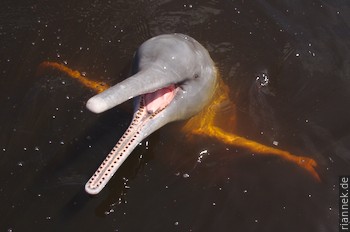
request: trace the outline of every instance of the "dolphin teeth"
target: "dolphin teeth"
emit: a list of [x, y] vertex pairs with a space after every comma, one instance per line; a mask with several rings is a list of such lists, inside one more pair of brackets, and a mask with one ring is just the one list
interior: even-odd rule
[[136, 146], [142, 141], [143, 137], [140, 132], [146, 123], [151, 119], [152, 119], [152, 115], [149, 114], [142, 109], [141, 109], [134, 113], [134, 118], [131, 123], [129, 127], [117, 143], [112, 149], [108, 155], [93, 175], [86, 184], [85, 187], [86, 192], [90, 194], [98, 194], [104, 187]]

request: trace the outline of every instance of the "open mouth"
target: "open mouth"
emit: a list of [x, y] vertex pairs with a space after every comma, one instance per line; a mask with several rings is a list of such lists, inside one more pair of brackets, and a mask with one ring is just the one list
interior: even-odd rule
[[131, 124], [123, 135], [94, 174], [86, 184], [84, 189], [90, 194], [98, 194], [104, 187], [122, 164], [138, 144], [146, 137], [153, 132], [150, 128], [153, 120], [155, 120], [159, 112], [165, 109], [174, 100], [178, 87], [177, 89], [175, 83], [154, 92], [145, 94], [140, 97], [139, 107], [137, 109], [134, 114]]
[[144, 102], [146, 109], [149, 114], [152, 114], [167, 107], [174, 98], [176, 93], [176, 89], [174, 84], [173, 84], [169, 86], [158, 90], [152, 93], [148, 93], [144, 95]]

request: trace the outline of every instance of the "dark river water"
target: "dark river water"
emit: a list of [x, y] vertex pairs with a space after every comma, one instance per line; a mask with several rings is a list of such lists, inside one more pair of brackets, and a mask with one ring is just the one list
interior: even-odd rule
[[[0, 7], [0, 231], [256, 231], [338, 231], [338, 175], [350, 175], [350, 3], [345, 0], [295, 0], [220, 1], [152, 0], [22, 1], [2, 0]], [[248, 151], [227, 145], [217, 140], [198, 136], [188, 140], [181, 132], [182, 122], [167, 125], [146, 139], [132, 154], [101, 193], [93, 198], [84, 192], [84, 185], [126, 129], [132, 116], [132, 102], [127, 102], [98, 116], [85, 109], [85, 103], [94, 93], [62, 72], [51, 69], [38, 73], [38, 67], [42, 61], [59, 62], [84, 74], [89, 78], [114, 84], [128, 77], [133, 53], [142, 42], [156, 35], [175, 32], [185, 33], [195, 38], [207, 48], [216, 64], [224, 81], [230, 87], [230, 99], [236, 104], [237, 118], [236, 133], [251, 140], [316, 159], [321, 182], [316, 181], [302, 169], [277, 157], [253, 155]]]

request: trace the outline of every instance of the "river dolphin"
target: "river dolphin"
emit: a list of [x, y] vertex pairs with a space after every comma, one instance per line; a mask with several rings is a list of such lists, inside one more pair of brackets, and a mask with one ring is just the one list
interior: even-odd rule
[[167, 34], [154, 37], [146, 41], [140, 46], [135, 54], [133, 65], [134, 74], [130, 77], [101, 93], [94, 96], [87, 101], [87, 107], [91, 112], [99, 113], [103, 112], [130, 99], [135, 98], [135, 106], [133, 118], [130, 125], [124, 134], [85, 186], [86, 192], [90, 194], [97, 194], [101, 191], [121, 165], [137, 145], [144, 139], [152, 133], [166, 124], [174, 121], [187, 119], [201, 111], [210, 101], [214, 93], [217, 80], [217, 74], [215, 66], [207, 50], [198, 42], [189, 36], [181, 34]]

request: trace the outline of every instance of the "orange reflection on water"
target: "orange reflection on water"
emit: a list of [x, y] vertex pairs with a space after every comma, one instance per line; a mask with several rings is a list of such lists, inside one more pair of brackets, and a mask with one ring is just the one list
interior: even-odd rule
[[[219, 127], [218, 126], [218, 113], [223, 104], [227, 104], [229, 101], [229, 89], [219, 77], [217, 87], [213, 100], [210, 105], [205, 108], [202, 112], [188, 120], [188, 121], [183, 128], [183, 131], [188, 134], [193, 134], [211, 137], [219, 140], [224, 143], [247, 149], [255, 154], [272, 155], [277, 156], [296, 164], [300, 167], [308, 171], [316, 180], [320, 181], [320, 178], [315, 169], [317, 165], [315, 160], [307, 157], [294, 155], [286, 151], [267, 146], [259, 143], [234, 134], [228, 132]], [[231, 115], [231, 117], [225, 119], [225, 123], [235, 121], [235, 115]], [[225, 126], [225, 128], [231, 128], [226, 126]]]
[[[225, 115], [225, 113], [223, 118], [220, 111], [226, 105], [235, 106], [229, 99], [229, 89], [219, 77], [218, 82], [212, 102], [204, 109], [200, 113], [188, 120], [183, 129], [184, 133], [211, 137], [217, 139], [221, 142], [235, 146], [244, 148], [256, 154], [271, 155], [277, 156], [296, 164], [309, 172], [316, 180], [320, 181], [320, 178], [315, 169], [317, 165], [316, 161], [307, 157], [294, 155], [288, 152], [264, 145], [237, 135], [227, 132], [220, 128], [219, 123], [224, 123], [226, 128], [234, 129], [236, 124], [236, 119], [235, 114]], [[54, 62], [44, 62], [40, 64], [38, 71], [43, 71], [44, 68], [53, 68], [63, 72], [69, 76], [76, 79], [85, 86], [99, 93], [109, 88], [110, 86], [103, 82], [92, 81], [83, 76], [77, 71], [75, 71], [61, 64]]]
[[93, 90], [97, 93], [98, 93], [102, 92], [110, 87], [109, 85], [103, 82], [94, 81], [90, 80], [82, 75], [77, 71], [75, 71], [65, 66], [65, 65], [54, 62], [50, 62], [47, 61], [43, 62], [39, 65], [38, 72], [41, 73], [47, 68], [51, 68], [56, 69], [65, 73], [69, 76], [77, 80], [85, 86]]

